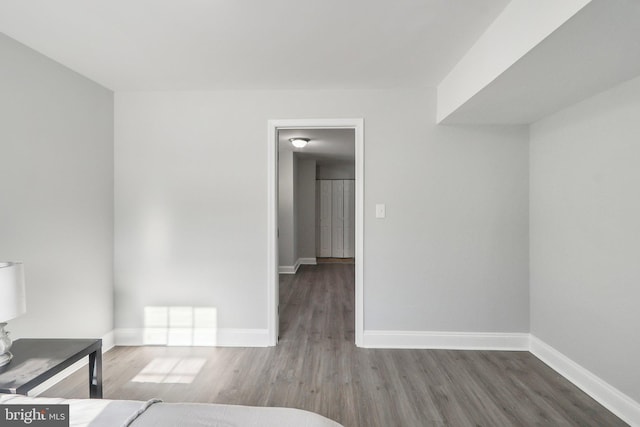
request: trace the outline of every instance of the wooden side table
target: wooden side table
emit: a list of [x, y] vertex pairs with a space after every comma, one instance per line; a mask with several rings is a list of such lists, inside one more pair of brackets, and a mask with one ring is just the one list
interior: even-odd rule
[[22, 394], [26, 395], [28, 391], [41, 384], [85, 357], [89, 356], [89, 384], [90, 398], [102, 398], [102, 339], [17, 339], [10, 350], [14, 357], [9, 364], [0, 368], [0, 393]]

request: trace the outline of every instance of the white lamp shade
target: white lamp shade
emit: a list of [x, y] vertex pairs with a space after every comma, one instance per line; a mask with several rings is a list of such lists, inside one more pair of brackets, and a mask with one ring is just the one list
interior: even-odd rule
[[0, 262], [0, 322], [5, 322], [26, 313], [26, 296], [23, 265], [21, 262]]

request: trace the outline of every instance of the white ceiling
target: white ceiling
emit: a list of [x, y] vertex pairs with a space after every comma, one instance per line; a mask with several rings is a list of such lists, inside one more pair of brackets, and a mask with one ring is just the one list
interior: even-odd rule
[[[324, 165], [340, 163], [351, 163], [355, 162], [355, 131], [352, 129], [305, 129], [301, 130], [279, 130], [278, 135], [279, 151], [294, 151], [301, 158], [317, 160], [318, 164]], [[305, 148], [294, 148], [288, 139], [296, 137], [311, 139]]]
[[139, 90], [291, 89], [340, 89], [436, 86], [510, 0], [151, 0], [0, 0], [0, 31], [99, 83], [116, 91]]

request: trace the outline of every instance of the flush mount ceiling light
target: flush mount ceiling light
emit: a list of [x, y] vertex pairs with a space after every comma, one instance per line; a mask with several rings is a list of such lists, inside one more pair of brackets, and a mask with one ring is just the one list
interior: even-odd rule
[[305, 147], [310, 140], [309, 138], [291, 138], [289, 139], [293, 146], [297, 148], [301, 148]]

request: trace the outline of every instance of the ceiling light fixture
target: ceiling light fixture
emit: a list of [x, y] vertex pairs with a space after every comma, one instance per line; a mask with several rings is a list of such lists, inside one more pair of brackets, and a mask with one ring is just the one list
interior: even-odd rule
[[297, 148], [301, 148], [305, 147], [310, 140], [309, 138], [291, 138], [289, 139], [293, 146]]

